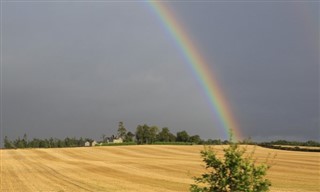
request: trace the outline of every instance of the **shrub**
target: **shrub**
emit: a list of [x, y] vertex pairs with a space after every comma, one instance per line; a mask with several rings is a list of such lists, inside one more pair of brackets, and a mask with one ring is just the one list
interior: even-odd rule
[[269, 191], [269, 186], [271, 186], [271, 182], [265, 178], [266, 172], [270, 167], [270, 166], [263, 164], [256, 166], [254, 161], [252, 158], [253, 153], [247, 157], [243, 157], [243, 156], [247, 149], [240, 149], [238, 145], [231, 142], [228, 148], [224, 149], [224, 159], [219, 159], [211, 147], [206, 147], [201, 153], [202, 158], [206, 165], [206, 168], [209, 172], [203, 174], [199, 177], [194, 177], [195, 183], [190, 186], [190, 191], [193, 192], [264, 192]]

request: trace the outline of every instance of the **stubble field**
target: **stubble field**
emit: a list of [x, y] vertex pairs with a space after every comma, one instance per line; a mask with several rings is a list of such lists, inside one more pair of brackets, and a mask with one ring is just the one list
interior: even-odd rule
[[[1, 150], [1, 192], [14, 191], [22, 192], [51, 191], [63, 192], [84, 191], [124, 191], [150, 192], [183, 191], [188, 191], [189, 186], [193, 181], [191, 176], [197, 176], [204, 172], [203, 164], [199, 152], [204, 146], [162, 146], [150, 145], [148, 146], [125, 146], [78, 148], [48, 149], [33, 149]], [[320, 191], [320, 153], [284, 151], [268, 149], [257, 147], [255, 150], [255, 156], [259, 162], [265, 161], [269, 153], [276, 154], [272, 168], [268, 171], [268, 177], [271, 181], [273, 185], [270, 191], [293, 192], [313, 192]], [[214, 147], [218, 154], [222, 154], [223, 145]], [[250, 145], [248, 151], [253, 149]]]

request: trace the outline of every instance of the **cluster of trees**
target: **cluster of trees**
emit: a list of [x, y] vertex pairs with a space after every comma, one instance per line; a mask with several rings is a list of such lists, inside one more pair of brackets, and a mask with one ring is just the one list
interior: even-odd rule
[[[123, 123], [124, 122], [119, 122], [118, 126], [117, 135], [118, 138], [122, 138], [124, 142], [135, 142], [138, 144], [151, 144], [159, 142], [167, 143], [169, 142], [173, 143], [174, 142], [182, 142], [186, 143], [203, 144], [207, 143], [211, 144], [216, 143], [216, 144], [220, 144], [224, 143], [219, 140], [213, 140], [203, 141], [200, 137], [199, 135], [194, 135], [190, 136], [186, 131], [177, 132], [176, 134], [170, 133], [172, 132], [168, 129], [170, 128], [165, 127], [160, 130], [157, 126], [149, 126], [146, 124], [142, 125], [138, 125], [134, 134], [126, 129]], [[109, 139], [103, 135], [102, 137], [103, 142], [107, 141]]]
[[92, 142], [93, 140], [88, 138], [82, 139], [84, 138], [80, 138], [78, 139], [73, 137], [73, 138], [66, 137], [65, 139], [49, 138], [51, 139], [44, 139], [32, 138], [34, 139], [28, 141], [26, 133], [22, 138], [18, 137], [18, 139], [12, 140], [14, 141], [9, 140], [7, 136], [5, 136], [4, 141], [4, 146], [6, 149], [25, 148], [53, 148], [72, 147], [77, 147], [84, 146], [85, 142], [88, 141]]
[[123, 122], [119, 122], [118, 129], [118, 137], [122, 138], [124, 142], [133, 142], [134, 140], [134, 136], [135, 136], [132, 132], [128, 131], [127, 130], [124, 126]]
[[219, 145], [224, 145], [229, 144], [229, 143], [228, 139], [223, 141], [219, 139], [214, 140], [212, 139], [204, 140], [198, 135], [191, 135], [186, 131], [185, 130], [178, 132], [174, 134], [170, 132], [169, 128], [165, 127], [160, 130], [157, 126], [149, 126], [145, 124], [143, 125], [138, 125], [138, 126], [135, 133], [136, 142], [139, 144], [149, 144], [162, 142], [167, 143], [165, 142], [187, 143], [198, 144]]
[[297, 151], [313, 152], [320, 152], [320, 149], [314, 148], [305, 148], [297, 146], [293, 147], [294, 146], [288, 146], [274, 145], [264, 144], [260, 144], [261, 147], [264, 147], [274, 149], [282, 150]]
[[170, 128], [165, 127], [160, 130], [157, 126], [149, 126], [145, 124], [143, 125], [138, 125], [135, 135], [136, 141], [139, 144], [150, 144], [158, 142], [179, 142], [190, 143], [199, 144], [203, 142], [199, 135], [194, 135], [190, 136], [186, 131], [177, 132], [176, 134], [171, 133], [169, 129]]
[[320, 147], [320, 143], [315, 141], [310, 141], [312, 140], [305, 142], [292, 141], [280, 140], [276, 140], [278, 141], [265, 142], [257, 144], [260, 145], [258, 146], [269, 148], [282, 150], [297, 151], [316, 152], [320, 152], [320, 149], [316, 148], [307, 148], [310, 147]]
[[276, 140], [278, 141], [264, 142], [260, 144], [265, 145], [282, 145], [299, 146], [303, 146], [316, 147], [320, 147], [320, 142], [312, 141], [311, 140], [304, 142], [293, 141], [281, 140]]
[[[121, 138], [125, 143], [148, 144], [160, 144], [164, 143], [165, 144], [169, 143], [176, 144], [183, 144], [187, 143], [192, 144], [219, 145], [227, 145], [231, 143], [228, 139], [223, 141], [219, 139], [213, 140], [212, 139], [204, 140], [198, 135], [191, 135], [186, 131], [181, 131], [174, 134], [166, 127], [160, 129], [156, 126], [149, 126], [146, 124], [142, 125], [138, 125], [136, 129], [135, 134], [131, 132], [126, 129], [123, 122], [119, 122], [117, 132], [117, 136], [107, 137], [103, 134], [101, 143], [108, 143], [116, 138]], [[94, 139], [84, 138], [80, 138], [78, 139], [74, 137], [72, 138], [67, 137], [64, 139], [51, 138], [49, 139], [41, 139], [35, 138], [29, 141], [25, 133], [24, 136], [15, 140], [11, 141], [5, 135], [4, 142], [4, 147], [8, 149], [17, 148], [50, 148], [73, 147], [80, 147], [84, 146], [85, 142], [88, 141], [91, 143]], [[250, 137], [249, 138], [237, 143], [242, 144], [253, 144], [271, 148], [291, 150], [305, 150], [298, 147], [292, 148], [288, 148], [282, 147], [283, 145], [302, 146], [309, 146], [320, 147], [320, 143], [313, 141], [301, 142], [281, 140], [264, 143], [260, 143], [252, 142]]]

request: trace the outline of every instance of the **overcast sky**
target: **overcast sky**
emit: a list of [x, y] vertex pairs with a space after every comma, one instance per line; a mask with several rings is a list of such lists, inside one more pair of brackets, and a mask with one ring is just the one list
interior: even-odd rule
[[[1, 91], [2, 107], [2, 134], [14, 139], [27, 133], [29, 138], [37, 137], [46, 138], [52, 137], [63, 138], [67, 136], [100, 138], [102, 134], [110, 135], [116, 133], [118, 122], [123, 121], [126, 128], [134, 133], [138, 124], [156, 125], [160, 128], [167, 127], [173, 132], [185, 130], [192, 134], [198, 134], [203, 138], [226, 139], [223, 129], [215, 119], [203, 89], [198, 83], [176, 44], [163, 27], [148, 4], [141, 2], [43, 2], [3, 1], [2, 6], [2, 87]], [[233, 113], [244, 137], [251, 137], [255, 140], [285, 139], [298, 140], [319, 140], [319, 30], [320, 6], [319, 2], [267, 2], [179, 2], [167, 4], [184, 27], [187, 34], [197, 45], [203, 57], [208, 61], [233, 109]]]

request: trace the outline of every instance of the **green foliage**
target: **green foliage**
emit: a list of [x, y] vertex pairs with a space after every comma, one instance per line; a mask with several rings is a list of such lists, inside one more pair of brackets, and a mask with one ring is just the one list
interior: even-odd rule
[[20, 137], [12, 142], [9, 140], [7, 136], [5, 136], [4, 141], [4, 146], [6, 149], [21, 148], [52, 148], [71, 147], [80, 147], [84, 146], [85, 141], [88, 140], [93, 141], [92, 139], [88, 139], [84, 140], [83, 138], [77, 139], [75, 137], [71, 138], [67, 137], [63, 140], [57, 139], [56, 138], [44, 139], [33, 138], [32, 140], [27, 140], [27, 136], [25, 133], [22, 139]]
[[10, 149], [14, 148], [14, 146], [10, 140], [9, 140], [7, 136], [5, 136], [4, 141], [4, 146], [6, 149]]
[[310, 140], [305, 142], [292, 141], [280, 140], [276, 140], [278, 141], [264, 142], [259, 144], [262, 145], [281, 145], [298, 146], [303, 146], [316, 147], [320, 147], [320, 143], [319, 142]]
[[181, 142], [188, 142], [189, 141], [189, 137], [190, 137], [188, 133], [185, 131], [180, 131], [182, 132], [177, 132], [177, 136], [176, 141]]
[[126, 138], [127, 131], [126, 128], [124, 126], [123, 122], [119, 122], [118, 129], [118, 137], [123, 139], [124, 141]]
[[211, 139], [207, 139], [209, 140], [203, 142], [203, 144], [210, 145], [222, 145], [224, 142], [219, 139], [214, 139], [216, 140]]
[[161, 132], [159, 132], [159, 134], [157, 136], [157, 141], [164, 142], [174, 142], [176, 139], [175, 135], [173, 135], [167, 127], [163, 127], [165, 128], [162, 128]]
[[193, 192], [260, 192], [264, 192], [269, 191], [270, 181], [264, 178], [269, 167], [264, 164], [259, 165], [255, 165], [252, 156], [244, 157], [243, 156], [246, 150], [244, 149], [240, 149], [237, 144], [231, 143], [228, 148], [224, 149], [224, 159], [219, 159], [211, 147], [206, 147], [201, 153], [202, 158], [206, 165], [206, 168], [209, 172], [202, 174], [201, 177], [194, 177], [196, 184], [191, 184], [190, 191]]
[[14, 142], [15, 147], [18, 148], [25, 148], [26, 146], [25, 147], [25, 143], [19, 136], [18, 139], [17, 138]]
[[189, 138], [189, 142], [196, 144], [199, 144], [201, 141], [201, 139], [199, 135], [194, 135]]
[[136, 134], [136, 140], [138, 144], [142, 144], [146, 143], [147, 137], [148, 137], [147, 132], [149, 128], [146, 124], [145, 125], [141, 126], [143, 125], [138, 125], [136, 131], [135, 136]]
[[133, 142], [133, 139], [135, 135], [131, 132], [129, 132], [131, 131], [127, 132], [127, 134], [126, 134], [124, 142]]
[[166, 127], [164, 127], [159, 133], [157, 137], [157, 141], [164, 142], [169, 142], [170, 136], [170, 134], [169, 136], [170, 132], [168, 128]]
[[157, 137], [158, 129], [158, 127], [154, 126], [149, 127], [149, 126], [145, 124], [143, 125], [138, 125], [136, 132], [136, 139], [138, 144], [151, 144], [155, 142]]
[[320, 152], [320, 149], [318, 148], [307, 148], [310, 146], [306, 146], [300, 145], [303, 147], [295, 146], [286, 145], [284, 146], [278, 145], [274, 145], [267, 143], [261, 143], [263, 144], [259, 144], [259, 146], [267, 148], [275, 149], [280, 150], [295, 151], [312, 152]]

